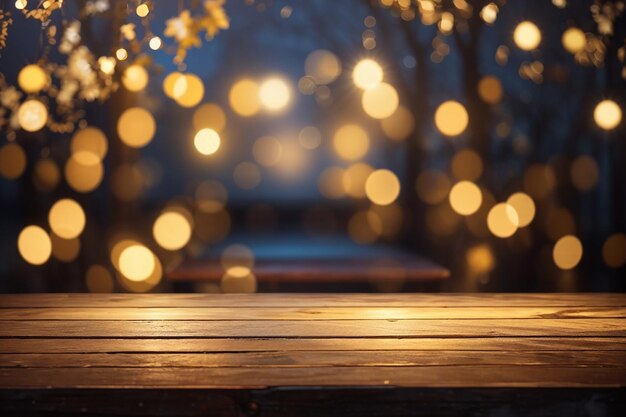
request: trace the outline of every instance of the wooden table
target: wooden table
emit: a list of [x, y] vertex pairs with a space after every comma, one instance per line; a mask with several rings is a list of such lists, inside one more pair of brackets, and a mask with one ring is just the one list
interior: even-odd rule
[[597, 416], [626, 415], [626, 294], [394, 294], [323, 294], [190, 295], [174, 294], [122, 295], [45, 294], [0, 296], [0, 404], [2, 416], [130, 415], [137, 416], [273, 415], [388, 416], [400, 415]]

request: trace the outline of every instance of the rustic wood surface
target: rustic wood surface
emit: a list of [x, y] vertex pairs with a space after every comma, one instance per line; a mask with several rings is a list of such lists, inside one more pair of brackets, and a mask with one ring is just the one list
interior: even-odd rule
[[[70, 416], [72, 407], [85, 408], [86, 393], [116, 392], [123, 399], [128, 388], [161, 396], [175, 392], [178, 397], [196, 398], [197, 404], [210, 402], [226, 415], [256, 415], [260, 401], [280, 415], [293, 407], [293, 414], [306, 415], [299, 406], [321, 411], [314, 389], [369, 392], [364, 398], [387, 397], [378, 390], [419, 390], [425, 402], [450, 395], [444, 390], [455, 389], [460, 393], [474, 392], [476, 398], [490, 397], [489, 390], [508, 393], [520, 402], [520, 411], [534, 404], [532, 389], [550, 398], [569, 398], [570, 403], [601, 402], [604, 412], [596, 415], [617, 415], [625, 409], [623, 398], [626, 385], [626, 294], [285, 294], [226, 295], [192, 294], [109, 295], [45, 294], [40, 295], [0, 295], [0, 402], [7, 415], [41, 415], [61, 408]], [[395, 407], [378, 410], [374, 407], [360, 410], [361, 415], [394, 415]], [[307, 393], [308, 400], [296, 399], [275, 389]], [[395, 394], [403, 407], [416, 401], [408, 394]], [[203, 407], [183, 415], [210, 415]], [[563, 393], [563, 389], [583, 390], [589, 394]], [[134, 415], [169, 415], [164, 411]], [[196, 390], [211, 394], [197, 399]], [[65, 395], [65, 403], [52, 394]], [[35, 403], [38, 413], [30, 413]], [[559, 413], [570, 413], [565, 407]]]

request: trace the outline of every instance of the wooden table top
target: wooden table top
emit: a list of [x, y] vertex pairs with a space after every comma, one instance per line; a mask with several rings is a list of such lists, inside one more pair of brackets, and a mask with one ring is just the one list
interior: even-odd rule
[[38, 295], [0, 295], [0, 389], [87, 388], [128, 388], [259, 389], [269, 387], [423, 387], [435, 388], [546, 387], [618, 388], [626, 386], [626, 294], [322, 294], [258, 294], [246, 295], [160, 294], [138, 295], [42, 294]]

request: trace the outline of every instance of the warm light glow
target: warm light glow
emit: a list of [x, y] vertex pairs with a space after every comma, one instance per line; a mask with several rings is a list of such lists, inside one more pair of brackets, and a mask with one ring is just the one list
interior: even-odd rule
[[82, 151], [91, 153], [97, 156], [101, 161], [105, 156], [108, 149], [108, 141], [103, 131], [96, 127], [89, 126], [77, 131], [72, 138], [71, 143], [71, 153], [77, 153]]
[[124, 111], [118, 120], [117, 127], [117, 132], [120, 140], [130, 147], [139, 148], [146, 146], [152, 139], [156, 130], [156, 123], [154, 118], [148, 110], [140, 107], [133, 107]]
[[399, 104], [399, 98], [397, 92], [394, 87], [389, 84], [383, 82], [374, 87], [368, 89], [363, 92], [361, 104], [364, 110], [370, 117], [377, 119], [384, 119], [391, 116], [397, 109]]
[[38, 226], [31, 225], [24, 228], [20, 233], [18, 239], [18, 249], [20, 254], [25, 261], [34, 265], [42, 265], [49, 259], [52, 252], [52, 245], [51, 240], [48, 234], [45, 230]]
[[146, 247], [139, 244], [133, 244], [124, 249], [119, 256], [119, 270], [126, 278], [132, 281], [143, 281], [149, 278], [152, 274], [155, 268], [155, 255]]
[[620, 268], [626, 265], [626, 235], [622, 233], [615, 233], [608, 238], [603, 245], [602, 250], [602, 255], [605, 262], [610, 268]]
[[450, 137], [459, 135], [464, 132], [467, 127], [469, 120], [468, 114], [465, 108], [461, 103], [451, 100], [443, 103], [438, 107], [435, 113], [435, 124], [438, 130], [443, 134]]
[[249, 268], [242, 266], [234, 266], [227, 269], [222, 278], [220, 284], [221, 291], [224, 293], [255, 293], [257, 288], [257, 283], [256, 278]]
[[166, 95], [170, 98], [174, 99], [174, 87], [179, 78], [183, 76], [181, 72], [174, 71], [166, 76], [163, 81], [163, 90]]
[[27, 5], [27, 1], [29, 0], [16, 0], [14, 4], [15, 8], [18, 10], [23, 10]]
[[381, 66], [375, 61], [371, 59], [362, 59], [355, 67], [353, 71], [353, 80], [356, 86], [362, 89], [369, 89], [375, 87], [382, 82], [384, 73]]
[[341, 63], [335, 54], [326, 50], [317, 50], [310, 53], [305, 60], [305, 73], [314, 79], [317, 84], [323, 85], [332, 83], [341, 73]]
[[183, 74], [175, 79], [173, 87], [173, 97], [180, 106], [188, 108], [193, 107], [200, 103], [204, 96], [204, 85], [201, 79], [197, 76], [193, 74]]
[[127, 50], [123, 48], [118, 48], [120, 49], [117, 49], [115, 54], [117, 59], [120, 61], [123, 61], [127, 59], [128, 55], [128, 54]]
[[162, 41], [160, 37], [156, 36], [155, 36], [151, 38], [149, 42], [149, 46], [152, 50], [156, 50], [160, 49], [162, 45]]
[[361, 158], [368, 152], [369, 146], [369, 137], [365, 130], [356, 125], [344, 125], [337, 130], [333, 138], [333, 147], [338, 156], [345, 160], [355, 160]]
[[371, 173], [368, 177], [365, 186], [366, 195], [371, 202], [378, 205], [388, 205], [394, 202], [398, 198], [400, 191], [400, 183], [396, 175], [391, 171], [384, 169], [380, 169]]
[[[242, 244], [232, 244], [225, 248], [221, 255], [221, 265], [226, 271], [232, 268], [244, 268], [250, 270], [253, 268], [255, 261], [255, 257], [253, 251], [248, 247]], [[241, 269], [240, 272], [244, 272]]]
[[66, 180], [69, 186], [76, 191], [84, 193], [92, 191], [101, 183], [104, 173], [104, 168], [98, 157], [93, 153], [84, 151], [80, 151], [72, 154], [66, 163], [64, 172]]
[[114, 59], [116, 58], [103, 56], [99, 58], [98, 59], [98, 64], [101, 71], [106, 74], [111, 75], [114, 73], [117, 61]]
[[351, 197], [356, 198], [362, 198], [366, 197], [365, 186], [366, 182], [370, 175], [374, 170], [370, 165], [363, 163], [355, 163], [347, 168], [343, 173], [342, 178], [342, 185], [345, 193]]
[[381, 121], [381, 128], [387, 137], [394, 140], [404, 140], [415, 130], [415, 120], [413, 115], [409, 109], [403, 106], [399, 106], [393, 114]]
[[137, 16], [142, 17], [146, 17], [149, 13], [150, 10], [149, 9], [148, 5], [144, 3], [141, 4], [136, 7], [136, 12]]
[[283, 79], [277, 78], [270, 78], [262, 83], [259, 88], [259, 98], [262, 105], [268, 110], [273, 112], [284, 109], [290, 101], [291, 93], [289, 85]]
[[192, 231], [191, 225], [185, 216], [175, 211], [166, 211], [159, 216], [154, 223], [152, 231], [155, 241], [163, 248], [167, 250], [178, 250], [184, 247], [190, 240]]
[[18, 110], [17, 117], [20, 127], [26, 131], [33, 132], [40, 130], [46, 125], [48, 118], [48, 111], [45, 105], [40, 100], [30, 99], [21, 104]]
[[256, 140], [252, 149], [255, 160], [261, 165], [269, 167], [270, 166], [275, 166], [280, 160], [283, 153], [282, 143], [276, 138], [269, 136], [265, 136]]
[[487, 216], [487, 225], [492, 234], [501, 238], [506, 238], [512, 236], [517, 231], [519, 223], [519, 217], [513, 206], [507, 203], [500, 203], [492, 207]]
[[0, 148], [0, 175], [9, 179], [15, 179], [20, 177], [26, 168], [26, 154], [21, 146], [16, 143], [8, 143]]
[[75, 200], [69, 199], [61, 199], [54, 204], [49, 211], [48, 220], [52, 231], [58, 236], [64, 239], [72, 239], [78, 237], [82, 232], [85, 226], [86, 220], [85, 214], [82, 208]]
[[23, 67], [18, 74], [18, 84], [26, 93], [37, 93], [46, 87], [49, 83], [49, 78], [45, 71], [40, 66], [35, 64], [31, 64]]
[[503, 96], [503, 92], [501, 83], [497, 77], [491, 76], [485, 76], [479, 81], [478, 88], [478, 92], [482, 100], [490, 104], [496, 104], [500, 102]]
[[466, 261], [468, 265], [468, 269], [472, 272], [478, 274], [487, 273], [493, 270], [495, 266], [495, 259], [491, 249], [488, 245], [482, 244], [469, 248], [466, 253]]
[[518, 227], [524, 227], [530, 224], [534, 218], [536, 210], [534, 202], [531, 197], [524, 193], [520, 192], [513, 194], [507, 199], [507, 203], [514, 209], [518, 217]]
[[479, 187], [471, 181], [460, 181], [451, 188], [449, 195], [449, 201], [452, 208], [455, 212], [461, 215], [467, 216], [477, 212], [482, 203], [482, 193]]
[[[51, 192], [58, 184], [62, 175], [56, 162], [50, 158], [42, 158], [36, 162], [34, 170], [34, 183], [38, 190], [44, 192]], [[0, 173], [2, 173], [2, 159], [0, 156]]]
[[622, 110], [616, 102], [612, 100], [603, 100], [596, 105], [594, 112], [594, 119], [597, 125], [601, 128], [608, 131], [613, 129], [617, 127], [620, 123], [622, 119]]
[[206, 155], [211, 155], [215, 153], [220, 147], [221, 141], [219, 134], [215, 130], [208, 128], [204, 128], [197, 132], [194, 138], [194, 144], [196, 148], [201, 154]]
[[571, 27], [564, 32], [562, 36], [562, 43], [564, 48], [570, 53], [575, 54], [581, 51], [585, 48], [587, 43], [585, 33], [580, 29], [575, 27]]
[[229, 102], [232, 109], [241, 116], [248, 117], [257, 113], [260, 109], [261, 104], [259, 98], [259, 87], [257, 83], [248, 79], [243, 79], [233, 85], [229, 93]]
[[553, 249], [553, 259], [558, 268], [565, 270], [570, 270], [577, 266], [581, 259], [583, 254], [583, 248], [579, 239], [573, 235], [567, 235], [558, 240]]
[[144, 67], [140, 65], [135, 64], [128, 67], [124, 72], [122, 78], [122, 83], [127, 90], [134, 92], [138, 92], [144, 90], [148, 83], [148, 74]]
[[192, 123], [195, 130], [199, 130], [205, 128], [210, 128], [220, 133], [226, 126], [226, 115], [219, 105], [212, 103], [205, 103], [196, 109], [193, 114]]
[[521, 49], [526, 51], [530, 51], [535, 49], [539, 46], [542, 37], [539, 28], [533, 23], [529, 21], [524, 21], [517, 25], [514, 31], [513, 38], [516, 45]]

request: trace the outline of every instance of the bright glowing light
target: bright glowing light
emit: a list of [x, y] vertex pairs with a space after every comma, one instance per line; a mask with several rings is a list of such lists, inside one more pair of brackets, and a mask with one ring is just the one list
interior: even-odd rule
[[174, 99], [174, 88], [179, 78], [183, 76], [181, 72], [174, 71], [166, 76], [163, 81], [163, 90], [166, 95], [170, 98]]
[[335, 54], [326, 50], [317, 50], [310, 53], [305, 60], [305, 73], [314, 79], [317, 84], [322, 85], [332, 83], [341, 73], [341, 63]]
[[500, 203], [492, 207], [487, 216], [487, 225], [492, 234], [501, 238], [506, 238], [512, 236], [517, 231], [519, 223], [519, 217], [513, 206], [507, 203]]
[[243, 79], [233, 85], [229, 93], [229, 102], [232, 109], [238, 114], [245, 117], [249, 117], [257, 113], [260, 109], [261, 104], [259, 98], [259, 87], [257, 83], [248, 79]]
[[399, 98], [397, 92], [394, 87], [389, 84], [383, 82], [374, 87], [368, 89], [363, 92], [361, 103], [365, 112], [371, 117], [377, 119], [384, 119], [391, 116], [397, 109], [399, 104]]
[[128, 55], [128, 54], [127, 50], [123, 48], [118, 48], [120, 49], [117, 49], [115, 54], [117, 59], [120, 61], [123, 61], [127, 59]]
[[517, 25], [514, 31], [513, 38], [516, 45], [521, 49], [526, 51], [530, 51], [535, 49], [539, 46], [542, 37], [539, 28], [533, 23], [529, 21], [524, 21]]
[[64, 239], [73, 239], [79, 236], [82, 232], [85, 226], [86, 220], [85, 214], [82, 208], [75, 200], [69, 199], [61, 199], [54, 204], [49, 211], [48, 220], [52, 231], [58, 236]]
[[173, 89], [173, 97], [180, 106], [188, 108], [193, 107], [200, 103], [204, 96], [204, 85], [201, 79], [197, 76], [193, 74], [184, 74], [175, 79]]
[[26, 168], [26, 154], [21, 146], [16, 143], [8, 143], [0, 148], [0, 175], [9, 179], [15, 179], [20, 177]]
[[278, 78], [271, 78], [261, 83], [259, 90], [259, 98], [262, 105], [269, 111], [278, 111], [284, 109], [289, 103], [291, 96], [290, 87], [285, 80]]
[[155, 36], [151, 38], [149, 42], [149, 46], [152, 50], [156, 50], [160, 49], [162, 45], [162, 41], [160, 37], [156, 36]]
[[443, 134], [451, 137], [459, 135], [464, 132], [467, 127], [469, 120], [468, 114], [465, 108], [461, 103], [454, 101], [446, 101], [438, 107], [435, 113], [435, 124], [438, 130]]
[[466, 216], [473, 214], [480, 208], [483, 199], [481, 190], [477, 185], [469, 181], [460, 181], [451, 188], [449, 195], [449, 201], [452, 208], [458, 214]]
[[34, 265], [42, 265], [49, 259], [52, 252], [52, 245], [51, 240], [48, 234], [45, 230], [38, 226], [31, 225], [24, 228], [18, 236], [18, 250], [23, 259], [27, 262]]
[[19, 10], [23, 10], [27, 5], [27, 0], [16, 0], [14, 4], [15, 8]]
[[192, 229], [190, 224], [186, 217], [180, 213], [175, 211], [166, 211], [159, 216], [154, 223], [153, 228], [153, 235], [156, 242], [163, 248], [167, 250], [178, 250], [184, 247], [189, 241], [191, 237]]
[[128, 67], [124, 72], [122, 78], [122, 84], [130, 91], [135, 92], [142, 91], [147, 86], [148, 82], [148, 74], [143, 66], [134, 64]]
[[26, 131], [33, 132], [40, 130], [46, 125], [48, 118], [48, 111], [45, 105], [40, 100], [30, 99], [21, 104], [18, 110], [17, 116], [20, 127]]
[[391, 171], [384, 169], [380, 169], [371, 173], [368, 177], [365, 186], [366, 195], [371, 202], [378, 205], [388, 205], [394, 202], [398, 198], [400, 191], [400, 183], [396, 175]]
[[136, 7], [136, 12], [137, 16], [142, 17], [146, 17], [149, 13], [150, 10], [149, 9], [148, 5], [144, 3], [141, 4]]
[[616, 102], [612, 100], [603, 100], [596, 105], [594, 112], [594, 119], [597, 125], [604, 130], [611, 130], [617, 127], [620, 123], [622, 119], [622, 110]]
[[215, 130], [208, 128], [204, 128], [197, 132], [194, 138], [194, 144], [196, 148], [201, 154], [206, 155], [211, 155], [215, 153], [220, 147], [221, 141], [219, 134]]
[[220, 133], [226, 126], [226, 115], [219, 105], [212, 103], [204, 103], [194, 111], [192, 122], [194, 129], [199, 130], [203, 128], [210, 128]]
[[18, 84], [26, 93], [37, 93], [47, 86], [49, 83], [49, 78], [45, 71], [38, 65], [32, 64], [26, 66], [21, 69], [18, 75]]
[[351, 197], [356, 198], [362, 198], [366, 197], [365, 186], [366, 182], [373, 170], [373, 169], [370, 165], [363, 163], [355, 163], [349, 167], [343, 172], [342, 179], [342, 185], [345, 193]]
[[222, 278], [220, 283], [220, 287], [223, 293], [252, 293], [256, 292], [257, 286], [256, 276], [248, 268], [240, 266], [234, 266], [227, 269]]
[[90, 152], [82, 151], [72, 154], [66, 163], [64, 172], [66, 180], [69, 186], [76, 191], [86, 193], [94, 190], [101, 183], [104, 173], [104, 168], [101, 162], [97, 156]]
[[564, 48], [570, 53], [575, 54], [581, 51], [585, 48], [587, 43], [585, 33], [580, 29], [575, 27], [571, 27], [564, 32], [562, 36], [562, 43]]
[[367, 152], [369, 148], [369, 137], [365, 130], [356, 125], [344, 125], [337, 130], [333, 138], [333, 146], [338, 156], [345, 160], [355, 160], [364, 156]]
[[560, 269], [569, 270], [577, 266], [581, 259], [583, 254], [583, 248], [579, 239], [573, 235], [566, 235], [558, 240], [554, 246], [552, 255], [555, 263]]
[[152, 274], [155, 268], [155, 255], [146, 247], [139, 244], [133, 244], [124, 249], [119, 256], [119, 270], [126, 278], [132, 281], [143, 281], [149, 278]]
[[382, 82], [384, 74], [381, 66], [375, 61], [371, 59], [362, 59], [355, 67], [353, 71], [353, 80], [356, 86], [362, 89], [369, 89], [375, 87]]
[[493, 253], [491, 249], [488, 245], [482, 244], [473, 247], [469, 249], [466, 253], [466, 260], [469, 268], [472, 272], [477, 273], [485, 273], [489, 272], [494, 269], [495, 263], [495, 259]]
[[520, 192], [512, 194], [507, 200], [507, 203], [514, 209], [518, 217], [518, 227], [524, 227], [529, 225], [532, 221], [534, 219], [536, 210], [534, 202], [531, 197], [524, 193]]
[[89, 152], [95, 155], [101, 160], [105, 157], [108, 149], [108, 143], [105, 134], [98, 127], [89, 126], [77, 131], [72, 138], [71, 143], [71, 153], [77, 153], [82, 151]]
[[98, 59], [98, 64], [101, 71], [106, 74], [111, 75], [114, 73], [117, 61], [112, 57], [103, 56], [99, 58]]
[[118, 120], [117, 126], [117, 130], [120, 140], [130, 147], [139, 148], [146, 146], [152, 139], [156, 130], [156, 123], [154, 118], [148, 110], [140, 107], [133, 107], [124, 111]]

